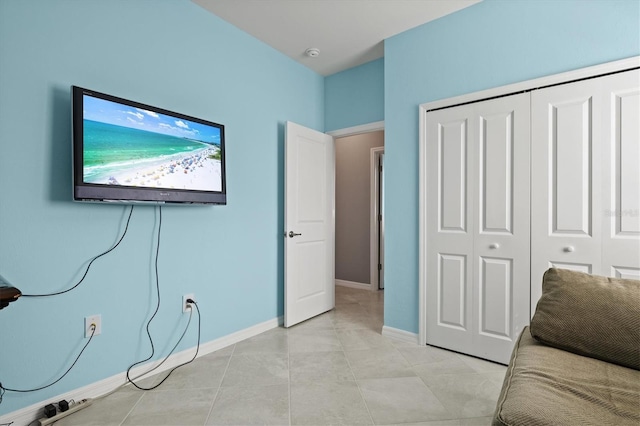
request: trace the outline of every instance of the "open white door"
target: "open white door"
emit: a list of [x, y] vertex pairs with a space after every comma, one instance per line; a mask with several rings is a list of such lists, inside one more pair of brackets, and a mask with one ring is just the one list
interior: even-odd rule
[[334, 275], [335, 271], [334, 224], [335, 205], [334, 162], [334, 142], [331, 136], [301, 126], [287, 121], [285, 135], [285, 283], [285, 300], [284, 323], [286, 328], [334, 308], [335, 302]]

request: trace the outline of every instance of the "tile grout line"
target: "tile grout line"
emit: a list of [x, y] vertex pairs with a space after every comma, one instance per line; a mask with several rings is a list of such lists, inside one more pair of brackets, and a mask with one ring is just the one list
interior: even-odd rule
[[204, 426], [208, 423], [210, 418], [216, 401], [221, 389], [222, 385], [230, 364], [232, 358], [235, 353], [236, 347], [237, 344], [233, 344], [233, 348], [226, 365], [223, 373], [221, 377], [220, 382], [217, 389], [213, 399], [208, 413], [205, 419]]
[[[346, 351], [340, 339], [338, 339], [342, 348], [342, 351], [350, 371], [352, 375], [357, 388], [370, 419], [372, 425], [376, 424], [374, 421], [370, 410], [362, 392], [359, 382], [354, 372], [350, 362], [346, 354]], [[334, 326], [334, 331], [338, 334]], [[358, 301], [358, 307], [360, 304]]]
[[119, 424], [119, 426], [122, 426], [127, 419], [138, 405], [143, 398], [147, 393], [147, 391], [144, 391], [138, 400], [132, 407], [125, 415], [123, 419]]
[[[428, 390], [432, 393], [435, 398], [442, 406], [447, 412], [454, 416], [450, 419], [443, 419], [443, 421], [456, 420], [461, 420], [453, 413], [444, 405], [442, 400], [438, 397], [431, 387], [427, 384], [423, 377], [414, 369], [420, 364], [413, 364], [397, 347], [396, 349], [407, 362], [410, 366], [411, 370], [416, 374], [416, 376]], [[424, 347], [419, 345], [419, 349]], [[457, 374], [455, 373], [449, 373], [452, 374]], [[434, 373], [429, 373], [432, 374]]]

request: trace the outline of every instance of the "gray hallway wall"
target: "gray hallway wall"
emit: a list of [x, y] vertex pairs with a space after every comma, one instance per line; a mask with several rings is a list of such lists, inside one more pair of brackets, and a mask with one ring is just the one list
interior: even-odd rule
[[336, 270], [335, 279], [367, 284], [370, 284], [370, 152], [371, 148], [384, 146], [384, 130], [340, 138], [336, 139], [336, 218], [335, 222], [336, 234]]

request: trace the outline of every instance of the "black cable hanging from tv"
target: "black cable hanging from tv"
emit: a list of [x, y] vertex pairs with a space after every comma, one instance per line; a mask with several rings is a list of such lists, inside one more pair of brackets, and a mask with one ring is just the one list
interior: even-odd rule
[[[190, 301], [196, 308], [198, 315], [198, 334], [196, 351], [192, 359], [173, 368], [169, 372], [159, 383], [154, 386], [149, 388], [145, 388], [135, 383], [130, 376], [131, 369], [136, 366], [152, 359], [155, 353], [155, 348], [149, 328], [152, 321], [158, 313], [160, 306], [160, 291], [159, 284], [158, 263], [162, 222], [162, 206], [158, 206], [159, 214], [159, 221], [157, 235], [157, 239], [155, 261], [155, 275], [157, 299], [156, 309], [146, 324], [146, 330], [151, 346], [151, 354], [146, 358], [132, 364], [126, 371], [127, 382], [131, 383], [136, 388], [142, 390], [152, 390], [158, 387], [177, 369], [194, 361], [198, 354], [200, 343], [201, 317], [198, 305], [195, 301]], [[189, 321], [177, 343], [170, 352], [163, 360], [160, 364], [143, 374], [144, 375], [154, 370], [164, 363], [174, 351], [182, 340], [190, 324], [193, 311], [191, 311]]]
[[69, 292], [76, 288], [83, 282], [86, 277], [93, 262], [103, 256], [104, 256], [112, 251], [120, 245], [127, 233], [130, 222], [132, 215], [133, 210], [135, 206], [131, 204], [129, 215], [127, 219], [125, 228], [122, 235], [115, 245], [114, 245], [109, 249], [102, 253], [92, 258], [87, 267], [81, 279], [74, 285], [70, 288], [62, 291], [44, 294], [22, 294], [22, 297], [47, 297], [59, 295]]

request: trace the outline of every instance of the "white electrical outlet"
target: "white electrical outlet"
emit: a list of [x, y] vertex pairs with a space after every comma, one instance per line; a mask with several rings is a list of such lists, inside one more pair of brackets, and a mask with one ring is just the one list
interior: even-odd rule
[[[85, 338], [91, 337], [92, 333], [94, 337], [101, 334], [101, 314], [96, 314], [98, 315], [93, 315], [85, 317]], [[92, 328], [92, 324], [95, 324], [95, 332], [93, 332]]]
[[190, 312], [192, 308], [191, 304], [187, 303], [187, 299], [191, 299], [195, 301], [195, 297], [194, 294], [184, 294], [182, 300], [182, 313], [186, 313]]

